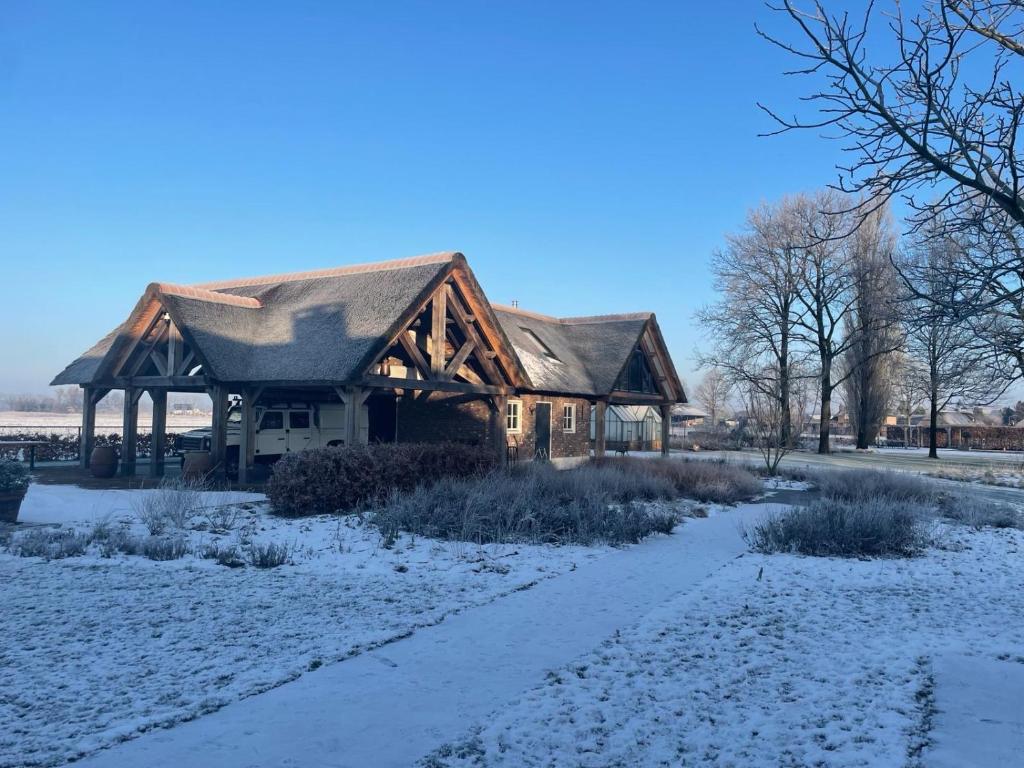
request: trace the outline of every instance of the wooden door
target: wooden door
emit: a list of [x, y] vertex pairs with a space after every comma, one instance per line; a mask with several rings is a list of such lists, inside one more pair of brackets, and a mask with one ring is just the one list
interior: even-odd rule
[[537, 403], [535, 409], [535, 423], [534, 427], [535, 439], [535, 458], [547, 461], [550, 457], [551, 447], [551, 403]]

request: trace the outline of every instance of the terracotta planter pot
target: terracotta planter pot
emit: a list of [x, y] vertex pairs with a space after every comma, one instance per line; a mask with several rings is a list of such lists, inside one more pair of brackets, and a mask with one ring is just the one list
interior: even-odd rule
[[116, 474], [119, 462], [117, 452], [115, 448], [111, 446], [96, 446], [92, 452], [90, 460], [90, 469], [93, 476], [97, 478], [111, 478]]
[[0, 522], [7, 523], [16, 523], [21, 504], [27, 492], [27, 489], [11, 492], [0, 492]]
[[204, 479], [213, 471], [213, 463], [210, 451], [192, 451], [185, 453], [182, 468], [182, 477], [185, 479]]

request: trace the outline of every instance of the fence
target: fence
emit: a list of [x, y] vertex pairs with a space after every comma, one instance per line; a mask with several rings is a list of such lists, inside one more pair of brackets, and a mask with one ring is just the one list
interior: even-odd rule
[[[36, 461], [80, 461], [81, 439], [81, 425], [18, 425], [16, 426], [0, 426], [0, 440], [37, 441], [46, 443], [36, 448]], [[112, 446], [119, 448], [123, 438], [123, 427], [96, 427], [94, 446]], [[137, 453], [140, 458], [149, 458], [151, 451], [152, 430], [146, 430], [140, 425], [137, 444]], [[25, 449], [18, 448], [0, 448], [0, 458], [25, 458], [20, 455]], [[166, 454], [171, 456], [178, 432], [167, 432], [166, 437]]]

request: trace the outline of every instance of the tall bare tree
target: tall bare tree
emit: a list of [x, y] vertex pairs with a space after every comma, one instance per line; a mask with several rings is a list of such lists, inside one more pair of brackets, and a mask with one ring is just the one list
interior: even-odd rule
[[764, 205], [749, 212], [744, 231], [728, 237], [727, 246], [714, 255], [711, 266], [720, 300], [698, 312], [698, 318], [707, 331], [707, 337], [714, 340], [712, 350], [699, 355], [700, 365], [718, 367], [727, 379], [746, 390], [755, 390], [765, 397], [778, 401], [780, 435], [787, 446], [793, 439], [791, 420], [791, 395], [794, 365], [798, 358], [794, 336], [799, 290], [800, 254], [779, 206]]
[[719, 367], [711, 367], [704, 375], [695, 392], [696, 399], [701, 403], [708, 413], [711, 419], [712, 430], [717, 432], [719, 427], [719, 421], [730, 395], [733, 384]]
[[[842, 141], [851, 161], [840, 165], [839, 188], [875, 199], [879, 204], [898, 194], [917, 212], [918, 225], [941, 213], [953, 213], [943, 220], [954, 225], [964, 224], [957, 214], [966, 202], [979, 207], [984, 215], [1000, 212], [1018, 225], [1024, 224], [1024, 159], [1017, 151], [1024, 104], [1018, 73], [1024, 50], [1024, 4], [1018, 0], [926, 0], [912, 16], [904, 13], [904, 4], [891, 0], [880, 13], [872, 0], [859, 18], [818, 0], [799, 9], [792, 0], [781, 0], [781, 4], [768, 6], [790, 19], [797, 39], [787, 40], [758, 28], [758, 32], [802, 63], [793, 73], [817, 80], [804, 100], [818, 109], [816, 118], [782, 117], [777, 110], [761, 105], [780, 125], [778, 132], [801, 128], [828, 129]], [[892, 50], [891, 58], [883, 59], [879, 52]], [[880, 30], [883, 41], [872, 36]]]
[[958, 272], [953, 266], [964, 254], [966, 247], [949, 235], [937, 236], [933, 230], [903, 256], [901, 272], [909, 288], [904, 303], [907, 331], [907, 352], [924, 373], [929, 409], [929, 457], [937, 459], [937, 434], [939, 414], [954, 398], [984, 404], [993, 402], [1005, 390], [1006, 380], [999, 368], [992, 365], [986, 346], [978, 343], [978, 337], [971, 324], [957, 315], [935, 311], [936, 306], [955, 306], [963, 288], [958, 279]]
[[858, 449], [867, 448], [876, 436], [890, 405], [892, 356], [902, 345], [902, 335], [898, 317], [899, 279], [892, 260], [896, 251], [897, 236], [891, 219], [883, 207], [868, 214], [861, 226], [848, 238], [851, 304], [845, 319], [846, 347], [843, 354], [841, 379], [846, 402]]

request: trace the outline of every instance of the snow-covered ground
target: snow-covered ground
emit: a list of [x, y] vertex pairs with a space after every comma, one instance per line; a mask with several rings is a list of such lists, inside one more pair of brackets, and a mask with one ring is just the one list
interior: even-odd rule
[[[847, 560], [744, 553], [737, 526], [770, 507], [712, 508], [707, 520], [690, 520], [677, 532], [626, 550], [463, 545], [405, 537], [386, 550], [377, 535], [353, 518], [285, 520], [267, 515], [258, 495], [207, 495], [202, 501], [240, 510], [229, 533], [212, 533], [201, 514], [187, 536], [193, 544], [274, 541], [291, 547], [291, 563], [276, 569], [227, 568], [191, 555], [169, 562], [96, 554], [53, 561], [0, 554], [4, 599], [0, 617], [0, 767], [55, 765], [131, 738], [86, 760], [90, 766], [215, 764], [219, 766], [409, 765], [422, 755], [424, 766], [897, 766], [970, 765], [972, 740], [982, 739], [990, 755], [1020, 754], [1022, 718], [1009, 712], [996, 722], [969, 701], [1018, 702], [1024, 658], [1024, 531], [941, 526], [937, 545], [915, 560]], [[150, 491], [90, 491], [63, 486], [33, 486], [22, 513], [26, 531], [55, 524], [85, 530], [102, 521], [142, 534], [132, 503]]]
[[[63, 413], [12, 411], [0, 411], [0, 434], [8, 434], [16, 428], [36, 427], [41, 431], [76, 431], [80, 425], [82, 417], [80, 413]], [[195, 414], [167, 413], [167, 425], [169, 431], [210, 425], [212, 417], [208, 414]], [[101, 432], [105, 430], [120, 430], [123, 425], [123, 416], [118, 412], [103, 411], [96, 414], [96, 427]], [[139, 429], [144, 432], [149, 430], [151, 422], [151, 412], [139, 412]]]
[[[208, 504], [249, 501], [229, 533], [190, 530], [190, 542], [274, 541], [291, 547], [291, 564], [274, 569], [230, 568], [190, 555], [176, 561], [156, 562], [137, 556], [100, 557], [99, 553], [53, 561], [0, 554], [0, 583], [4, 583], [0, 627], [0, 766], [53, 765], [133, 736], [146, 729], [190, 719], [298, 677], [305, 672], [407, 634], [457, 612], [566, 571], [609, 552], [607, 548], [454, 545], [406, 537], [384, 550], [378, 535], [354, 518], [314, 518], [286, 520], [268, 515], [252, 496], [210, 494], [203, 500]], [[85, 530], [100, 519], [144, 534], [132, 511], [131, 498], [148, 492], [84, 490], [68, 486], [34, 486], [24, 503], [19, 536], [34, 524], [53, 523]]]
[[[748, 554], [703, 583], [700, 590], [671, 601], [585, 655], [552, 672], [545, 683], [497, 711], [422, 763], [431, 766], [889, 766], [928, 765], [933, 715], [956, 706], [935, 693], [935, 658], [953, 653], [986, 662], [1001, 660], [1024, 665], [1024, 532], [958, 528], [945, 530], [943, 546], [918, 559], [861, 561]], [[1003, 694], [1020, 702], [1018, 691]]]

